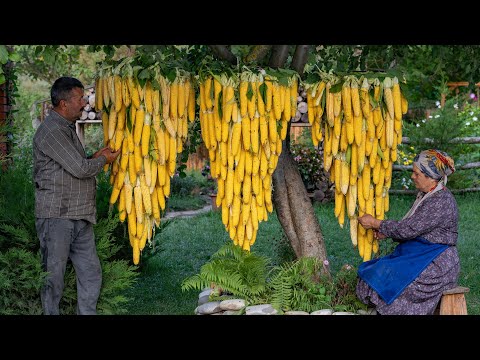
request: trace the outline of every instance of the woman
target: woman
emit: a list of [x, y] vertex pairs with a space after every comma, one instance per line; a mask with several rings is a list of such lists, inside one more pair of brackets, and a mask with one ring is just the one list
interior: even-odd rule
[[366, 304], [373, 304], [379, 314], [386, 315], [400, 314], [405, 315], [410, 314], [415, 315], [432, 314], [440, 300], [443, 291], [455, 287], [457, 282], [460, 268], [458, 253], [456, 247], [458, 231], [458, 210], [455, 198], [446, 187], [447, 177], [455, 171], [453, 159], [442, 151], [431, 149], [419, 153], [414, 160], [412, 178], [419, 192], [413, 205], [401, 221], [379, 220], [368, 214], [358, 218], [359, 223], [367, 229], [373, 228], [377, 239], [391, 238], [399, 243], [392, 254], [362, 263], [358, 269], [359, 280], [356, 291], [360, 300]]

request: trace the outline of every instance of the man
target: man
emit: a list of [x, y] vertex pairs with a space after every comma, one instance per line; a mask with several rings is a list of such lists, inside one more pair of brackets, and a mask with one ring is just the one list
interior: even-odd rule
[[43, 269], [49, 273], [41, 294], [43, 312], [47, 315], [59, 315], [59, 304], [64, 290], [64, 276], [68, 259], [72, 261], [77, 276], [77, 314], [82, 315], [95, 314], [102, 281], [102, 274], [94, 237], [93, 226], [96, 222], [96, 175], [101, 172], [104, 165], [111, 163], [118, 157], [120, 150], [114, 153], [107, 147], [100, 149], [91, 158], [87, 158], [83, 147], [75, 131], [75, 122], [80, 116], [86, 103], [83, 84], [77, 79], [69, 77], [61, 77], [55, 81], [51, 89], [51, 100], [53, 109], [36, 131], [33, 142], [36, 229], [39, 237]]

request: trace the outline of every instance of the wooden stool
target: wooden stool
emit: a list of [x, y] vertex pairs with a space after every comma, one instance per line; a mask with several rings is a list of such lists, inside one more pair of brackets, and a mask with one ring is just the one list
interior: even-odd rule
[[444, 291], [441, 298], [439, 306], [439, 315], [467, 315], [467, 310], [465, 297], [465, 293], [469, 292], [469, 288], [460, 286]]

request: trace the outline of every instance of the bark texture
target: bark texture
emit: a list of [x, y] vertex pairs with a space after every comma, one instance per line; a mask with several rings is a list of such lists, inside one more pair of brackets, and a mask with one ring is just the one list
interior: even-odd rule
[[[297, 257], [315, 257], [323, 261], [327, 259], [326, 250], [320, 225], [315, 214], [311, 201], [308, 197], [307, 192], [296, 164], [287, 145], [288, 136], [284, 143], [283, 150], [279, 159], [277, 167], [273, 175], [273, 184], [274, 188], [273, 197], [276, 212], [283, 229], [293, 248]], [[305, 45], [297, 45], [292, 63], [292, 68], [302, 75], [308, 55], [309, 46]], [[288, 55], [288, 48], [281, 45], [274, 47], [270, 61], [270, 66], [275, 67], [279, 67], [283, 66]], [[329, 273], [328, 267], [324, 267], [324, 272]]]
[[209, 45], [213, 52], [217, 57], [226, 61], [234, 65], [238, 64], [237, 63], [237, 59], [233, 53], [228, 49], [227, 45]]

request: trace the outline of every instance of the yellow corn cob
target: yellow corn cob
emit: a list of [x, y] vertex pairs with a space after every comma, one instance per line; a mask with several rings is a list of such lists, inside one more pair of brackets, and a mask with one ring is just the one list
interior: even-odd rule
[[368, 261], [371, 259], [371, 255], [373, 244], [373, 231], [372, 229], [368, 229], [366, 234], [366, 238], [364, 244], [364, 250], [363, 257], [363, 261]]
[[132, 152], [128, 154], [128, 170], [130, 183], [132, 184], [136, 183], [136, 174], [135, 161], [136, 163], [134, 152]]
[[362, 113], [360, 99], [357, 80], [353, 80], [351, 84], [351, 97], [353, 112], [354, 116], [362, 116]]
[[176, 106], [177, 104], [177, 113], [179, 118], [183, 118], [185, 113], [185, 101], [186, 97], [188, 100], [188, 91], [186, 94], [185, 83], [186, 82], [179, 82], [178, 85], [178, 96]]
[[395, 112], [393, 96], [392, 91], [392, 80], [388, 77], [387, 76], [384, 80], [384, 96], [385, 102], [387, 106], [387, 109], [391, 119], [395, 119]]
[[347, 140], [348, 144], [352, 144], [354, 142], [355, 136], [355, 125], [354, 121], [347, 121], [343, 124], [346, 128], [346, 132]]
[[260, 116], [264, 116], [265, 114], [265, 105], [264, 100], [261, 93], [260, 88], [261, 87], [263, 83], [262, 83], [258, 81], [256, 82], [255, 83], [256, 94], [257, 104], [257, 109]]
[[156, 189], [157, 193], [157, 197], [159, 205], [161, 210], [165, 210], [166, 205], [164, 192], [163, 187], [157, 186]]
[[281, 94], [281, 86], [277, 83], [273, 83], [272, 91], [273, 109], [273, 113], [275, 120], [279, 121], [281, 118], [282, 109]]
[[272, 107], [273, 97], [273, 84], [271, 79], [269, 79], [265, 78], [264, 82], [266, 86], [266, 93], [265, 106], [265, 110], [266, 112], [270, 112]]
[[178, 117], [178, 103], [179, 85], [176, 79], [170, 86], [170, 95], [169, 112], [170, 110], [169, 116], [174, 122], [177, 117]]
[[137, 174], [141, 173], [143, 168], [143, 158], [141, 152], [141, 148], [139, 145], [135, 145], [134, 150], [134, 160], [135, 171]]
[[124, 190], [125, 203], [125, 207], [127, 214], [130, 214], [132, 210], [132, 196], [133, 188], [130, 182], [128, 174], [127, 176], [125, 176], [124, 184], [125, 192]]
[[394, 117], [391, 117], [396, 120], [401, 121], [402, 115], [402, 104], [400, 87], [398, 82], [398, 78], [394, 76], [393, 80], [392, 95], [393, 99], [394, 111]]
[[191, 84], [189, 90], [188, 112], [188, 118], [190, 122], [193, 122], [195, 119], [195, 90], [193, 84]]
[[99, 111], [103, 110], [103, 103], [104, 99], [103, 98], [103, 78], [99, 76], [99, 77], [96, 78], [95, 85], [95, 111]]
[[150, 137], [151, 121], [151, 117], [150, 113], [147, 112], [144, 117], [144, 123], [142, 128], [141, 143], [141, 152], [143, 157], [147, 156], [149, 152]]
[[366, 201], [370, 200], [369, 199], [370, 193], [369, 188], [370, 190], [370, 168], [369, 164], [367, 164], [368, 161], [366, 161], [366, 163], [364, 167], [362, 172], [363, 194]]
[[148, 81], [145, 83], [144, 90], [144, 97], [145, 111], [150, 114], [154, 113], [153, 112], [153, 97], [152, 90], [153, 92], [152, 86], [150, 81]]
[[143, 158], [143, 174], [145, 178], [145, 182], [148, 187], [150, 188], [151, 182], [151, 173], [152, 175], [151, 168], [151, 161], [149, 157], [148, 156]]
[[354, 247], [357, 247], [358, 242], [357, 235], [358, 221], [356, 216], [354, 216], [350, 218], [350, 235], [352, 243]]
[[357, 182], [358, 170], [358, 147], [356, 144], [352, 144], [351, 147], [351, 153], [350, 174], [350, 180], [351, 178], [350, 184], [352, 185]]
[[120, 189], [116, 186], [114, 186], [112, 190], [112, 192], [109, 200], [109, 204], [111, 204], [111, 205], [115, 204], [118, 198], [120, 193]]
[[[233, 107], [235, 103], [234, 92], [234, 88], [231, 86], [226, 86], [225, 89], [226, 91], [224, 97], [225, 95], [225, 107], [223, 110], [223, 121], [228, 123], [232, 120], [233, 108]], [[236, 121], [236, 117], [234, 120]]]
[[357, 182], [357, 198], [358, 202], [359, 212], [365, 213], [366, 209], [366, 203], [364, 193], [363, 181], [363, 177], [361, 176], [359, 176]]
[[251, 120], [250, 125], [250, 141], [252, 152], [257, 155], [259, 148], [259, 132], [258, 134], [259, 126], [259, 117], [255, 117]]
[[[108, 76], [104, 76], [102, 81], [103, 87], [102, 85], [103, 90], [102, 92], [105, 108], [109, 108], [110, 104], [110, 94], [108, 86]], [[112, 98], [112, 104], [113, 102], [114, 98], [113, 100]]]
[[[137, 226], [136, 219], [136, 213], [135, 206], [131, 206], [131, 212], [129, 213], [127, 212], [128, 231], [131, 236], [136, 236], [136, 224]], [[132, 201], [133, 200], [130, 200], [130, 204]], [[133, 192], [133, 187], [132, 189], [132, 194]]]
[[156, 187], [154, 187], [152, 192], [151, 195], [152, 213], [154, 218], [159, 225], [160, 221], [160, 211]]
[[341, 181], [340, 185], [342, 193], [346, 195], [349, 185], [350, 173], [350, 169], [349, 165], [345, 160], [344, 154], [342, 157], [341, 166], [341, 176], [340, 181]]
[[102, 122], [103, 134], [104, 146], [107, 146], [109, 141], [109, 128], [108, 121], [109, 123], [109, 118], [108, 114], [104, 111], [102, 113]]
[[117, 113], [114, 107], [114, 105], [113, 103], [110, 109], [108, 124], [108, 135], [109, 139], [112, 139], [114, 135], [116, 127], [117, 119]]
[[125, 187], [122, 185], [119, 196], [118, 201], [118, 212], [120, 213], [124, 212], [124, 215], [122, 215], [123, 219], [124, 220], [120, 222], [124, 222], [126, 214], [125, 207]]
[[348, 142], [346, 126], [346, 124], [348, 123], [344, 122], [341, 127], [340, 144], [340, 150], [343, 152], [345, 152], [348, 146]]
[[114, 85], [115, 112], [119, 112], [121, 108], [123, 103], [122, 94], [122, 81], [120, 76], [116, 75], [115, 75], [113, 79]]
[[151, 215], [152, 211], [151, 199], [150, 195], [150, 191], [149, 187], [146, 182], [146, 178], [145, 174], [140, 174], [140, 185], [143, 203], [145, 213], [149, 215]]
[[360, 89], [360, 102], [363, 114], [363, 117], [367, 118], [369, 117], [371, 112], [370, 110], [371, 104], [370, 106], [369, 89], [369, 84], [367, 78], [364, 78]]
[[140, 260], [140, 254], [139, 243], [139, 239], [135, 237], [134, 239], [133, 252], [133, 261], [134, 265], [138, 265]]
[[142, 192], [139, 178], [137, 178], [137, 181], [135, 186], [133, 190], [134, 194], [134, 199], [135, 211], [137, 219], [137, 226], [138, 228], [138, 224], [142, 224], [143, 222], [143, 214], [144, 212], [143, 207]]
[[[353, 100], [351, 96], [352, 94], [352, 90], [350, 86], [350, 81], [345, 81], [342, 87], [341, 94], [341, 100], [342, 98], [341, 104], [343, 107], [344, 115], [347, 122], [351, 122], [353, 117], [352, 116], [352, 107], [353, 103], [352, 102]], [[357, 87], [357, 93], [358, 91], [358, 85]], [[339, 115], [334, 115], [337, 116]]]
[[141, 145], [140, 144], [142, 135], [142, 131], [145, 120], [145, 112], [142, 104], [139, 109], [136, 112], [135, 118], [134, 135], [134, 142], [135, 146]]
[[144, 91], [140, 84], [140, 83], [137, 82], [137, 88], [140, 99], [140, 101], [144, 101]]

